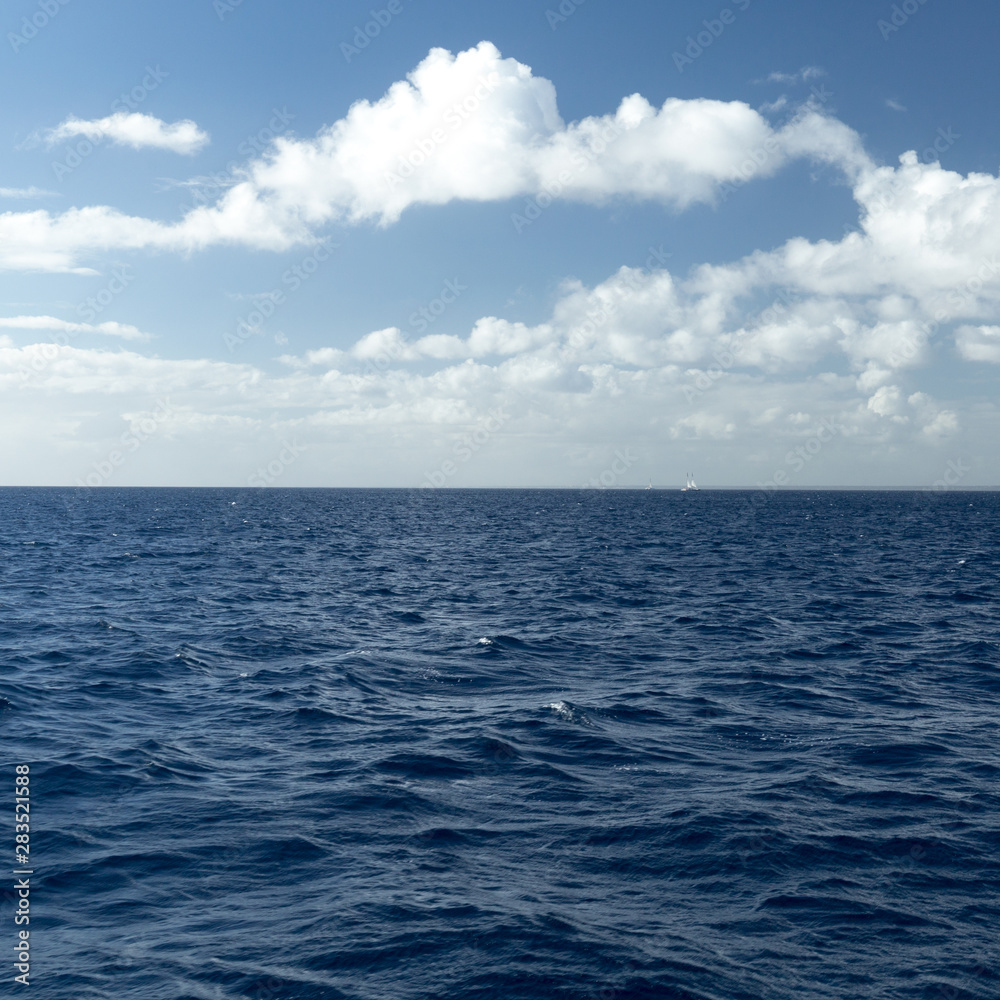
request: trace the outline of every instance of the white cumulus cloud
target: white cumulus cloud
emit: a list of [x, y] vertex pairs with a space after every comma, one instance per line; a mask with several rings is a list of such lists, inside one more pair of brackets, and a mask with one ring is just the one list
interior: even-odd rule
[[151, 115], [139, 113], [117, 112], [101, 119], [87, 120], [72, 117], [45, 133], [45, 139], [50, 145], [80, 136], [96, 142], [106, 139], [115, 144], [128, 146], [135, 149], [148, 148], [162, 149], [186, 155], [194, 155], [210, 141], [209, 135], [199, 128], [195, 122], [186, 119], [169, 124]]
[[[554, 85], [514, 59], [504, 58], [490, 42], [458, 54], [435, 48], [404, 81], [397, 82], [377, 101], [360, 100], [340, 119], [310, 139], [278, 137], [266, 155], [247, 164], [216, 204], [194, 208], [175, 224], [128, 216], [108, 206], [85, 207], [57, 215], [41, 212], [0, 215], [0, 268], [65, 271], [81, 269], [81, 257], [112, 248], [153, 248], [188, 251], [226, 242], [279, 251], [315, 237], [315, 229], [332, 222], [392, 224], [409, 206], [529, 198], [536, 209], [547, 198], [599, 203], [615, 198], [651, 200], [679, 208], [716, 199], [724, 187], [772, 175], [791, 159], [803, 157], [840, 166], [852, 179], [872, 166], [855, 131], [808, 108], [779, 130], [744, 102], [670, 98], [658, 109], [637, 93], [624, 98], [615, 112], [566, 124], [559, 115]], [[50, 133], [50, 138], [84, 135], [191, 152], [208, 138], [192, 122], [165, 124], [148, 116], [121, 113], [90, 122], [72, 119]]]

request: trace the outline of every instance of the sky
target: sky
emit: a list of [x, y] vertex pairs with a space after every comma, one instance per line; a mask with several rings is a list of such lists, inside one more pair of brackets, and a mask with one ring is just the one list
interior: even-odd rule
[[703, 488], [976, 488], [1000, 485], [997, 394], [1000, 353], [1000, 96], [994, 65], [1000, 34], [995, 3], [720, 0], [365, 0], [181, 0], [149, 5], [128, 0], [8, 0], [2, 14], [0, 179], [0, 484], [82, 486], [681, 487], [690, 471]]

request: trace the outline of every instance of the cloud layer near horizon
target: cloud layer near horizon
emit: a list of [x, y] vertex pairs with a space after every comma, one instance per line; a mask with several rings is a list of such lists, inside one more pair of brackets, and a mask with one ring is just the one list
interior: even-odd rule
[[[277, 251], [310, 239], [328, 222], [390, 224], [412, 205], [537, 195], [597, 203], [614, 198], [646, 199], [677, 208], [717, 197], [726, 185], [766, 176], [799, 157], [840, 167], [858, 205], [858, 228], [839, 240], [791, 239], [781, 246], [677, 275], [662, 267], [624, 268], [592, 287], [567, 279], [547, 320], [534, 326], [483, 316], [463, 336], [435, 334], [408, 339], [398, 327], [358, 333], [355, 342], [283, 357], [284, 369], [272, 374], [238, 361], [171, 360], [71, 346], [23, 345], [0, 337], [0, 381], [37, 403], [45, 424], [44, 401], [59, 397], [67, 406], [52, 433], [68, 447], [96, 413], [94, 398], [116, 398], [123, 419], [158, 393], [170, 393], [175, 405], [163, 426], [179, 437], [208, 432], [222, 443], [270, 429], [317, 440], [350, 432], [388, 441], [428, 463], [447, 435], [479, 426], [498, 407], [513, 414], [502, 432], [522, 442], [664, 439], [738, 443], [750, 457], [762, 439], [783, 446], [814, 437], [820, 418], [836, 419], [840, 442], [855, 442], [872, 454], [950, 441], [967, 420], [952, 400], [937, 403], [916, 381], [920, 368], [945, 353], [973, 363], [1000, 363], [1000, 179], [989, 174], [960, 175], [906, 152], [897, 166], [875, 166], [852, 129], [807, 107], [780, 129], [742, 102], [668, 100], [658, 111], [636, 94], [623, 100], [614, 114], [563, 124], [551, 84], [486, 43], [456, 56], [438, 49], [377, 102], [361, 101], [313, 139], [279, 139], [214, 206], [195, 209], [175, 224], [130, 217], [102, 205], [53, 215], [40, 211], [0, 215], [0, 267], [57, 271], [81, 269], [100, 250], [152, 247], [185, 251], [227, 242]], [[142, 336], [134, 327], [67, 323], [50, 317], [16, 317], [1, 324], [9, 328]]]

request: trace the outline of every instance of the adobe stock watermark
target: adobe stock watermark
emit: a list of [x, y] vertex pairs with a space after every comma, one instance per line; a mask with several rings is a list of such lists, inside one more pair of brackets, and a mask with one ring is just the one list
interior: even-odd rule
[[609, 465], [596, 476], [590, 479], [582, 485], [580, 489], [610, 489], [619, 485], [623, 476], [637, 463], [638, 457], [630, 447], [616, 449], [613, 459]]
[[122, 265], [113, 269], [111, 278], [103, 289], [94, 296], [90, 296], [77, 306], [77, 314], [86, 322], [93, 322], [115, 298], [123, 292], [134, 279], [134, 275], [128, 273], [133, 269], [128, 265]]
[[924, 488], [926, 492], [942, 492], [957, 488], [962, 481], [972, 470], [972, 466], [967, 464], [960, 458], [948, 460], [945, 472], [942, 477], [936, 480], [930, 485]]
[[[721, 10], [716, 18], [703, 20], [704, 28], [695, 35], [689, 35], [686, 40], [687, 45], [683, 53], [675, 51], [671, 54], [678, 73], [682, 73], [686, 67], [692, 64], [724, 33], [726, 29], [736, 21], [737, 13], [728, 7]], [[739, 13], [745, 12], [751, 4], [752, 0], [735, 0], [734, 5]]]
[[[689, 405], [719, 382], [725, 373], [740, 364], [747, 350], [747, 344], [734, 344], [729, 348], [719, 347], [713, 348], [713, 358], [719, 367], [700, 371], [689, 371], [688, 375], [693, 375], [692, 382], [682, 387], [686, 401]], [[777, 321], [795, 301], [788, 289], [781, 289], [771, 304], [758, 316], [758, 325], [766, 325]]]
[[[123, 292], [134, 279], [129, 265], [123, 265], [113, 269], [111, 279], [96, 295], [90, 296], [77, 306], [76, 312], [86, 323], [95, 320], [114, 299]], [[71, 329], [57, 331], [49, 343], [41, 344], [32, 357], [30, 363], [21, 366], [19, 373], [22, 383], [42, 373], [59, 355], [60, 349], [70, 346], [70, 341], [80, 336], [81, 330]]]
[[563, 168], [557, 177], [532, 198], [528, 199], [521, 213], [511, 213], [511, 219], [515, 232], [519, 235], [543, 214], [571, 183], [587, 170], [622, 134], [622, 130], [613, 122], [609, 122], [602, 132], [585, 152], [581, 151], [574, 152], [570, 157], [574, 170]]
[[8, 32], [8, 40], [15, 54], [37, 36], [63, 8], [68, 4], [71, 0], [40, 0], [35, 13], [22, 19], [20, 32]]
[[242, 4], [243, 0], [213, 0], [213, 8], [220, 22], [225, 20], [226, 17]]
[[[146, 73], [140, 84], [121, 94], [111, 103], [111, 114], [135, 111], [144, 102], [152, 91], [156, 90], [170, 74], [158, 66], [154, 67], [145, 66]], [[105, 133], [101, 132], [92, 139], [82, 138], [72, 146], [63, 161], [53, 161], [51, 165], [57, 180], [61, 181], [79, 167], [85, 159], [89, 157], [105, 138]]]
[[[244, 317], [238, 321], [235, 332], [227, 331], [223, 336], [223, 341], [231, 354], [238, 347], [253, 337], [261, 333], [264, 323], [275, 314], [277, 308], [287, 302], [287, 296], [279, 287], [259, 296], [257, 305]], [[286, 286], [290, 293], [297, 291], [319, 268], [321, 264], [329, 260], [333, 251], [340, 246], [328, 238], [318, 242], [314, 250], [298, 263], [284, 272], [281, 277], [282, 284]]]
[[[893, 178], [887, 189], [867, 205], [867, 216], [874, 220], [894, 206], [899, 196], [908, 186], [898, 171], [894, 171]], [[949, 127], [939, 127], [933, 141], [925, 148], [920, 156], [920, 161], [927, 164], [938, 162], [940, 156], [949, 150], [962, 136]], [[854, 232], [854, 226], [844, 225], [845, 233]]]
[[916, 323], [918, 335], [908, 336], [887, 356], [886, 361], [889, 367], [895, 369], [915, 359], [942, 323], [968, 307], [975, 304], [975, 298], [991, 280], [995, 280], [1000, 273], [1000, 262], [994, 257], [984, 259], [975, 273], [948, 292], [946, 296], [947, 301], [952, 310], [952, 315], [944, 308], [935, 309], [933, 319]]
[[278, 455], [264, 466], [258, 467], [256, 471], [247, 478], [247, 485], [253, 487], [268, 487], [273, 485], [297, 459], [300, 455], [306, 451], [306, 447], [297, 443], [294, 439], [290, 442], [286, 439], [282, 441], [282, 448]]
[[947, 298], [949, 305], [956, 310], [960, 310], [968, 306], [991, 281], [995, 281], [1000, 273], [1000, 262], [995, 256], [991, 258], [984, 258], [976, 273], [958, 285], [948, 293]]
[[[749, 151], [745, 159], [733, 168], [734, 177], [719, 186], [719, 202], [723, 203], [740, 188], [754, 178], [776, 156], [781, 156], [783, 152], [779, 141], [774, 135], [770, 135], [760, 145]], [[811, 101], [821, 106], [829, 103], [834, 93], [824, 85], [813, 85], [811, 89]]]
[[407, 154], [398, 156], [399, 166], [393, 171], [385, 171], [383, 177], [390, 191], [413, 175], [414, 171], [427, 161], [441, 145], [447, 143], [452, 135], [477, 113], [482, 104], [490, 98], [499, 86], [500, 80], [499, 74], [495, 71], [486, 76], [480, 76], [474, 90], [463, 99], [454, 103], [445, 113], [442, 119], [443, 125], [435, 127], [425, 136], [416, 142]]
[[454, 446], [453, 451], [454, 458], [444, 460], [437, 470], [426, 473], [421, 487], [436, 489], [445, 486], [452, 477], [487, 445], [511, 418], [511, 414], [505, 411], [501, 405], [490, 410], [485, 418], [475, 430], [461, 436]]
[[155, 410], [148, 416], [133, 420], [128, 430], [122, 434], [119, 440], [120, 447], [113, 448], [103, 459], [92, 463], [92, 471], [86, 474], [85, 479], [77, 478], [74, 485], [83, 488], [96, 488], [104, 485], [114, 476], [115, 472], [127, 463], [129, 456], [133, 454], [154, 435], [173, 412], [169, 398], [155, 400]]
[[[351, 59], [358, 55], [371, 44], [393, 20], [403, 12], [404, 6], [403, 0], [390, 0], [384, 8], [374, 9], [369, 10], [370, 19], [361, 26], [355, 25], [355, 33], [352, 40], [354, 45], [344, 42], [339, 45], [346, 62], [350, 63]], [[407, 4], [413, 0], [406, 0]]]
[[[618, 308], [614, 300], [609, 300], [589, 309], [583, 322], [574, 327], [567, 338], [567, 345], [574, 349], [584, 347], [588, 341], [614, 318]], [[643, 266], [637, 270], [630, 270], [624, 280], [635, 292], [640, 278], [649, 276], [656, 269], [665, 269], [667, 262], [673, 255], [665, 251], [661, 243], [658, 247], [648, 247], [649, 254]]]
[[[183, 213], [208, 204], [242, 179], [245, 172], [244, 164], [229, 160], [223, 171], [219, 171], [197, 178], [188, 184], [192, 191], [190, 203], [181, 203], [180, 209]], [[286, 127], [297, 117], [284, 106], [280, 110], [276, 107], [271, 109], [272, 115], [267, 124], [255, 133], [248, 136], [237, 148], [237, 153], [249, 159], [255, 154], [262, 155], [274, 140], [292, 131]]]
[[730, 370], [738, 364], [745, 349], [744, 345], [736, 344], [732, 349], [717, 347], [713, 349], [713, 358], [719, 366], [701, 371], [688, 371], [689, 376], [693, 374], [692, 381], [682, 387], [686, 402], [690, 405], [701, 395], [713, 387]]
[[770, 480], [764, 483], [757, 482], [758, 489], [766, 493], [788, 485], [790, 481], [790, 474], [796, 475], [802, 472], [834, 437], [842, 431], [842, 427], [830, 418], [824, 418], [820, 423], [819, 427], [808, 439], [805, 443], [787, 452], [784, 459], [785, 465], [789, 467], [790, 473], [782, 468], [777, 469]]
[[451, 305], [455, 303], [464, 291], [468, 290], [468, 286], [462, 284], [455, 278], [446, 281], [439, 295], [410, 315], [408, 324], [419, 334], [424, 333], [447, 309]]
[[545, 15], [550, 28], [554, 30], [561, 24], [566, 22], [587, 0], [562, 0], [557, 10], [547, 9]]
[[898, 31], [907, 24], [911, 17], [918, 12], [920, 8], [926, 4], [929, 0], [903, 0], [902, 4], [892, 4], [890, 20], [878, 19], [876, 26], [885, 41], [889, 39], [891, 35]]

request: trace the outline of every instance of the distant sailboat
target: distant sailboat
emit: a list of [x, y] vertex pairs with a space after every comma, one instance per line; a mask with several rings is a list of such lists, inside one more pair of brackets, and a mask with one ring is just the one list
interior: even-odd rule
[[699, 491], [700, 488], [697, 486], [691, 474], [687, 472], [686, 477], [686, 484], [682, 491]]
[[652, 484], [651, 479], [650, 477], [649, 482], [649, 483], [645, 489], [648, 490], [652, 490]]

